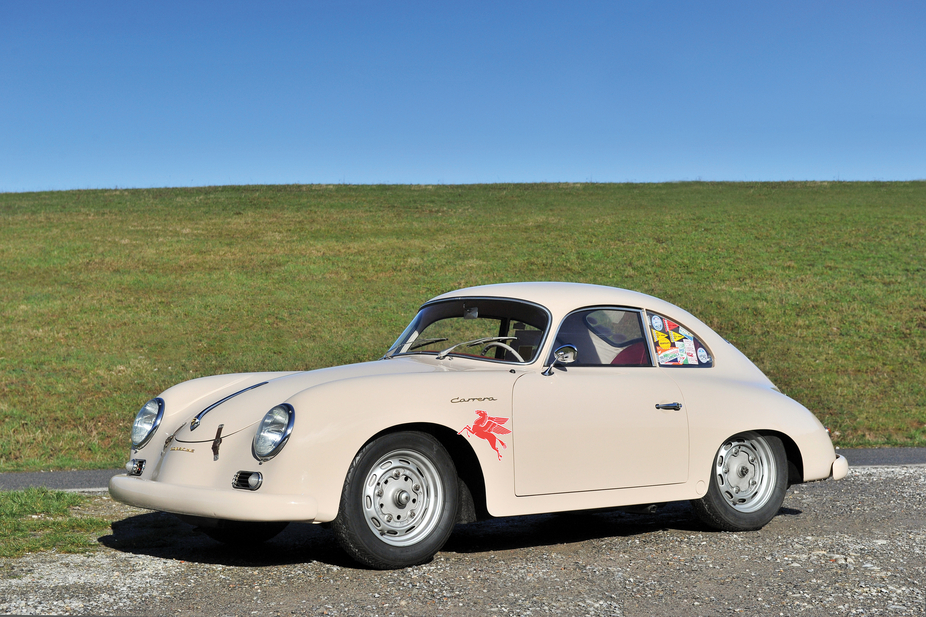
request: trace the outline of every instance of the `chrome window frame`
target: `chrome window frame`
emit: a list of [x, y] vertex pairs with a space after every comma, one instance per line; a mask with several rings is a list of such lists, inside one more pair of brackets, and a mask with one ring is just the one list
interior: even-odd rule
[[[648, 332], [646, 323], [643, 319], [645, 309], [633, 307], [614, 305], [589, 305], [589, 306], [573, 309], [560, 320], [557, 330], [557, 336], [566, 320], [573, 315], [580, 312], [589, 312], [597, 310], [607, 310], [637, 313], [641, 320], [641, 325], [643, 329], [643, 337], [646, 342], [650, 361], [650, 365], [623, 365], [601, 364], [581, 364], [581, 356], [578, 362], [567, 366], [574, 368], [599, 368], [603, 367], [614, 368], [651, 368], [658, 367], [651, 339]], [[554, 362], [552, 356], [554, 349], [547, 353], [549, 364], [545, 362], [544, 367], [547, 367]], [[551, 340], [555, 341], [556, 337]]]

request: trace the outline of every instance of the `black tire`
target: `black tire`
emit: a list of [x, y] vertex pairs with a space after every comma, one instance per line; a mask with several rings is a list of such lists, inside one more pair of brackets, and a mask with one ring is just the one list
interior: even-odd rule
[[749, 531], [759, 529], [768, 523], [778, 512], [784, 499], [788, 484], [788, 468], [785, 450], [780, 438], [748, 432], [736, 435], [728, 439], [720, 446], [714, 459], [707, 492], [701, 500], [691, 500], [693, 509], [702, 522], [715, 529], [726, 531]]
[[401, 432], [386, 435], [369, 443], [358, 452], [349, 469], [343, 487], [338, 514], [332, 524], [332, 528], [342, 548], [358, 562], [374, 569], [395, 569], [427, 562], [445, 544], [455, 524], [459, 502], [458, 480], [452, 459], [440, 442], [429, 434], [418, 432]]
[[198, 530], [214, 540], [235, 548], [253, 548], [271, 539], [280, 533], [288, 526], [288, 522], [251, 522], [219, 520], [216, 526], [199, 526]]

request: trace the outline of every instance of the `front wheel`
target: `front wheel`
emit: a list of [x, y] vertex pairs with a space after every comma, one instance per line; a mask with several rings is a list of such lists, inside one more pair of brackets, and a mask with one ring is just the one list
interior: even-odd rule
[[769, 522], [777, 513], [781, 506], [787, 489], [788, 473], [786, 453], [781, 440], [776, 437], [747, 432], [730, 437], [720, 447], [715, 457], [707, 492], [703, 498], [691, 502], [696, 515], [706, 524], [713, 528], [725, 531], [747, 531], [759, 529]]
[[386, 435], [371, 442], [360, 450], [351, 465], [344, 483], [338, 514], [331, 525], [342, 548], [360, 563], [379, 569], [401, 568], [426, 562], [444, 545], [454, 527], [459, 502], [458, 483], [453, 461], [439, 441], [429, 434], [417, 432], [403, 432]]

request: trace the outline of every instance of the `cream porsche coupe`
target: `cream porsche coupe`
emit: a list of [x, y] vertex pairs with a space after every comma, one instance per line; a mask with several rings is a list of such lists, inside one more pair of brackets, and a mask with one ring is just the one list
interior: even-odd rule
[[667, 302], [640, 293], [608, 287], [566, 283], [511, 283], [470, 288], [443, 294], [427, 302], [380, 360], [305, 372], [250, 373], [205, 377], [176, 385], [144, 404], [134, 420], [127, 474], [114, 476], [108, 488], [116, 501], [175, 514], [228, 544], [264, 542], [291, 522], [328, 523], [347, 554], [372, 568], [396, 568], [426, 562], [443, 546], [456, 524], [492, 517], [690, 501], [697, 516], [709, 527], [733, 531], [758, 530], [777, 514], [790, 484], [847, 476], [848, 461], [835, 453], [827, 431], [810, 411], [785, 395], [743, 354], [691, 314]]

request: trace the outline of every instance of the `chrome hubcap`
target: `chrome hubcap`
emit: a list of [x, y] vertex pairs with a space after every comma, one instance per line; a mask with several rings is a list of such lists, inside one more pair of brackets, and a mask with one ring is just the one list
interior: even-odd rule
[[385, 543], [396, 546], [408, 546], [425, 538], [433, 529], [439, 520], [444, 498], [440, 477], [433, 463], [420, 453], [406, 450], [397, 450], [387, 454], [378, 460], [367, 477], [364, 486], [364, 517], [369, 527]]
[[728, 441], [721, 446], [715, 466], [715, 478], [722, 495], [731, 506], [740, 512], [751, 512], [761, 509], [768, 501], [777, 482], [777, 472], [772, 453], [765, 439], [758, 435], [753, 435]]

